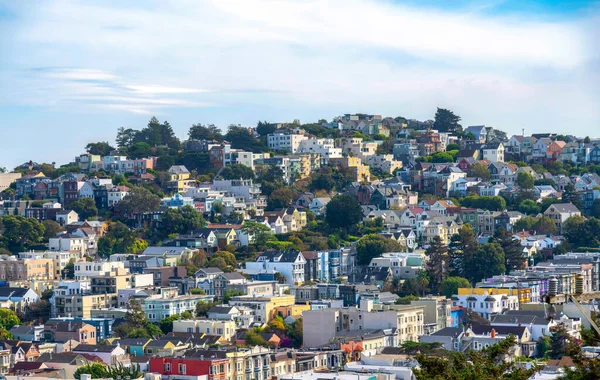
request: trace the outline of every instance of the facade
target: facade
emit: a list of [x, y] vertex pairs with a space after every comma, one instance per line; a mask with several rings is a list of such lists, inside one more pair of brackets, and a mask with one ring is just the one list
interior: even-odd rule
[[302, 284], [305, 280], [304, 278], [306, 261], [303, 255], [299, 252], [293, 252], [267, 251], [260, 255], [255, 262], [246, 262], [246, 270], [274, 270], [281, 273], [285, 278], [286, 283], [290, 285], [297, 285]]
[[179, 320], [173, 321], [173, 332], [178, 333], [189, 333], [213, 335], [219, 336], [226, 341], [231, 342], [236, 332], [236, 323], [232, 320], [221, 320], [199, 319], [193, 319], [191, 320]]

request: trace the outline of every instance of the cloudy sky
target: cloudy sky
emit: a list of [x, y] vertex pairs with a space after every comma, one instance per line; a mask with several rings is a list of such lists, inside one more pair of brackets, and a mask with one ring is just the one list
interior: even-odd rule
[[293, 1], [247, 0], [33, 1], [0, 1], [0, 165], [10, 168], [27, 160], [66, 163], [82, 151], [87, 142], [103, 140], [113, 142], [117, 127], [142, 128], [152, 116], [169, 121], [182, 139], [192, 122], [213, 123], [225, 128], [230, 122], [253, 126], [257, 120], [288, 121], [296, 118], [306, 122], [354, 111], [421, 119], [432, 119], [437, 106], [452, 109], [463, 118], [463, 125], [484, 124], [515, 133], [549, 130], [580, 135], [600, 135], [600, 3], [587, 1], [447, 1], [303, 0]]

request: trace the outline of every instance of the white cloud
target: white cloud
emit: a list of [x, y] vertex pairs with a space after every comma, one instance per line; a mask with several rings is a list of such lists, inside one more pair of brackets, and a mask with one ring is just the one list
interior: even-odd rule
[[140, 86], [136, 85], [128, 85], [124, 87], [132, 90], [137, 93], [144, 94], [183, 94], [196, 93], [207, 92], [207, 90], [187, 88], [168, 87], [156, 85], [144, 85]]

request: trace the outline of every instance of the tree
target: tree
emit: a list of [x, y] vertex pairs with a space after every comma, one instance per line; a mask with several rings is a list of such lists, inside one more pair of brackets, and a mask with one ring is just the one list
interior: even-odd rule
[[223, 137], [231, 143], [232, 148], [258, 153], [268, 151], [268, 147], [257, 139], [248, 129], [240, 126], [234, 125], [230, 125], [227, 134]]
[[470, 168], [468, 172], [469, 177], [473, 177], [480, 178], [484, 181], [488, 181], [489, 180], [491, 176], [491, 172], [489, 168], [484, 164], [480, 162], [475, 162]]
[[491, 242], [498, 243], [502, 249], [504, 253], [506, 271], [509, 272], [512, 270], [519, 270], [524, 269], [526, 263], [526, 259], [523, 253], [521, 244], [519, 240], [514, 238], [513, 237], [512, 233], [502, 228], [500, 228], [495, 231], [493, 236], [490, 240]]
[[499, 196], [486, 196], [470, 195], [461, 199], [461, 205], [465, 207], [474, 208], [479, 208], [487, 210], [496, 211], [501, 211], [506, 209], [506, 203], [505, 199]]
[[88, 143], [85, 148], [88, 153], [94, 155], [106, 156], [111, 154], [111, 152], [115, 150], [115, 148], [111, 146], [110, 146], [108, 142], [97, 142], [95, 143]]
[[222, 171], [221, 174], [222, 177], [227, 180], [244, 179], [254, 179], [254, 173], [251, 168], [241, 164], [234, 164], [225, 167]]
[[465, 224], [459, 229], [458, 234], [451, 237], [451, 241], [449, 245], [450, 267], [451, 273], [458, 276], [471, 279], [470, 273], [473, 268], [475, 256], [479, 247], [474, 231], [470, 224]]
[[144, 311], [143, 310], [139, 301], [135, 299], [130, 299], [128, 303], [127, 311], [125, 315], [125, 322], [117, 326], [114, 330], [114, 334], [122, 338], [151, 338], [162, 334], [161, 329], [157, 326], [149, 322]]
[[538, 204], [534, 200], [528, 199], [524, 199], [526, 200], [521, 201], [518, 206], [518, 210], [524, 214], [529, 215], [535, 215], [539, 213], [540, 212], [540, 208]]
[[250, 346], [266, 346], [267, 343], [265, 339], [260, 335], [254, 331], [250, 329], [246, 332], [245, 341], [245, 343]]
[[582, 359], [578, 359], [574, 360], [575, 368], [567, 367], [564, 368], [564, 374], [560, 375], [557, 379], [564, 380], [579, 380], [600, 379], [600, 359], [596, 358], [586, 358]]
[[223, 135], [220, 129], [214, 125], [210, 124], [205, 126], [200, 123], [196, 124], [193, 124], [189, 130], [188, 135], [190, 139], [203, 140], [214, 140], [218, 142], [223, 142]]
[[583, 204], [580, 196], [577, 192], [573, 184], [572, 183], [568, 183], [564, 188], [561, 199], [563, 204], [564, 203], [571, 203], [576, 206], [579, 210], [583, 210]]
[[474, 265], [474, 271], [470, 271], [470, 280], [474, 282], [483, 280], [506, 272], [504, 253], [501, 246], [497, 243], [493, 242], [492, 243], [488, 242], [479, 248], [475, 256]]
[[127, 150], [127, 155], [131, 158], [136, 159], [145, 157], [149, 156], [152, 148], [148, 143], [144, 142], [138, 142], [128, 147]]
[[280, 167], [272, 165], [256, 165], [256, 181], [261, 184], [261, 189], [263, 193], [268, 196], [275, 190], [286, 186], [284, 179], [284, 172]]
[[471, 285], [468, 279], [462, 277], [454, 276], [450, 276], [440, 282], [439, 287], [439, 291], [448, 298], [452, 296], [457, 294], [459, 288], [470, 288]]
[[135, 134], [133, 141], [134, 143], [139, 142], [144, 142], [153, 147], [162, 146], [164, 145], [170, 148], [179, 148], [181, 142], [177, 138], [170, 124], [166, 120], [162, 123], [153, 116], [145, 128]]
[[424, 270], [419, 270], [417, 274], [417, 282], [423, 294], [423, 298], [425, 295], [425, 291], [430, 282], [429, 277], [426, 271]]
[[513, 230], [516, 231], [529, 231], [533, 230], [535, 223], [537, 222], [537, 218], [533, 218], [533, 217], [528, 216], [517, 220], [513, 226]]
[[0, 310], [0, 327], [5, 328], [3, 329], [9, 330], [13, 327], [20, 324], [21, 321], [15, 313], [15, 312], [9, 309], [3, 309], [5, 308], [1, 309]]
[[276, 131], [276, 125], [274, 124], [269, 123], [266, 121], [260, 121], [257, 123], [256, 132], [261, 136], [266, 136]]
[[372, 258], [381, 256], [382, 254], [387, 252], [402, 251], [405, 249], [401, 244], [394, 240], [375, 234], [369, 234], [362, 237], [358, 242], [356, 246], [358, 265], [368, 265]]
[[180, 208], [168, 208], [162, 215], [159, 230], [160, 234], [165, 237], [171, 234], [186, 234], [205, 226], [206, 222], [203, 217], [202, 214], [197, 211], [190, 205], [186, 205]]
[[242, 226], [241, 230], [247, 234], [250, 240], [254, 242], [258, 246], [263, 246], [270, 240], [274, 239], [271, 228], [262, 223], [246, 221]]
[[535, 181], [534, 177], [530, 174], [526, 172], [519, 172], [516, 179], [516, 184], [522, 189], [529, 190], [533, 189]]
[[98, 215], [98, 210], [95, 202], [93, 198], [82, 198], [75, 201], [70, 204], [69, 208], [76, 212], [78, 214], [79, 218], [85, 220], [94, 217]]
[[300, 318], [291, 324], [286, 325], [286, 331], [287, 335], [292, 341], [295, 347], [299, 348], [302, 347], [303, 341], [303, 320], [304, 319]]
[[593, 201], [592, 208], [590, 214], [592, 216], [596, 218], [600, 218], [600, 198], [598, 198]]
[[117, 205], [119, 213], [125, 217], [132, 217], [136, 214], [138, 214], [155, 211], [159, 209], [161, 202], [160, 198], [152, 193], [147, 189], [143, 187], [136, 187], [138, 186], [130, 188], [129, 192]]
[[107, 257], [114, 253], [121, 253], [125, 252], [130, 253], [139, 253], [146, 249], [148, 243], [140, 237], [138, 231], [134, 231], [130, 229], [124, 224], [120, 222], [111, 222], [109, 224], [107, 233], [98, 240], [98, 254], [103, 257]]
[[165, 318], [158, 322], [158, 326], [161, 330], [163, 334], [167, 334], [173, 331], [173, 322], [176, 320], [180, 319], [180, 315], [179, 314], [175, 314]]
[[356, 198], [347, 194], [343, 194], [333, 197], [328, 204], [327, 202], [325, 217], [327, 224], [332, 228], [341, 228], [346, 229], [358, 223], [362, 217], [362, 212], [360, 204]]
[[536, 231], [537, 233], [542, 234], [554, 234], [558, 233], [558, 229], [555, 222], [550, 217], [546, 216], [541, 216], [536, 222], [533, 227]]
[[80, 379], [82, 374], [90, 374], [92, 379], [99, 379], [108, 377], [108, 373], [104, 364], [98, 363], [91, 363], [78, 367], [74, 374], [74, 378], [78, 380]]
[[52, 237], [55, 237], [57, 233], [58, 233], [64, 230], [60, 225], [60, 224], [52, 220], [43, 220], [44, 232], [44, 240], [47, 240]]
[[462, 127], [459, 123], [461, 120], [460, 116], [456, 115], [451, 111], [447, 109], [439, 108], [438, 106], [435, 116], [435, 120], [432, 128], [442, 132], [449, 132], [458, 133], [462, 132]]
[[0, 229], [0, 239], [11, 252], [20, 252], [26, 250], [27, 247], [38, 244], [42, 241], [44, 234], [44, 226], [37, 219], [24, 217], [19, 215], [8, 215], [1, 218]]
[[439, 236], [435, 236], [432, 241], [430, 246], [426, 251], [426, 255], [429, 259], [426, 264], [427, 271], [432, 280], [432, 286], [436, 289], [439, 284], [448, 274], [448, 269], [449, 259], [447, 246], [443, 244]]
[[553, 332], [550, 338], [550, 342], [551, 348], [549, 355], [551, 359], [560, 359], [564, 356], [578, 356], [581, 352], [581, 348], [569, 334], [564, 327], [559, 325]]
[[120, 127], [117, 134], [116, 141], [118, 148], [122, 150], [126, 150], [129, 146], [133, 144], [139, 131], [130, 128], [126, 129], [124, 127]]
[[296, 193], [295, 191], [288, 187], [283, 187], [285, 188], [280, 188], [275, 190], [269, 195], [268, 202], [268, 209], [272, 210], [290, 207]]
[[506, 356], [514, 356], [514, 351], [517, 341], [513, 335], [509, 335], [506, 339], [480, 351], [470, 350], [466, 352], [451, 352], [443, 357], [436, 355], [420, 354], [416, 356], [420, 367], [414, 369], [413, 372], [417, 380], [441, 380], [450, 379], [454, 380], [489, 379], [499, 379], [528, 380], [539, 368], [535, 366], [526, 370], [517, 365], [516, 361], [505, 360]]

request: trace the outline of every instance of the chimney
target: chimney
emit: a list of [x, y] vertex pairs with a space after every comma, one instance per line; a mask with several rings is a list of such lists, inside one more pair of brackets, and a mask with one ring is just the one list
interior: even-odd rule
[[495, 329], [492, 329], [491, 332], [491, 336], [492, 338], [496, 338], [496, 333]]

